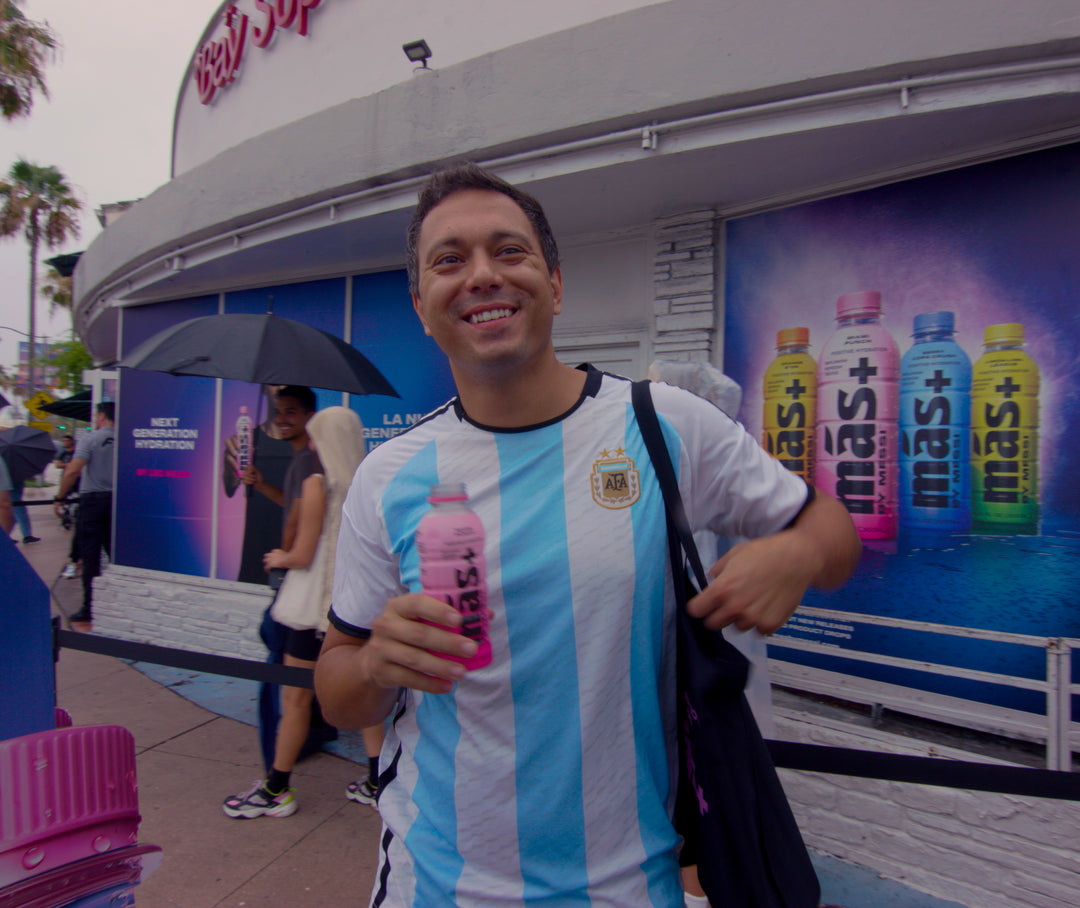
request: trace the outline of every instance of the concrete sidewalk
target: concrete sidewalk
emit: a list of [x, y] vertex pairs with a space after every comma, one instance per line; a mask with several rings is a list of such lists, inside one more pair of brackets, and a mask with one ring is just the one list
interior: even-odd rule
[[[163, 863], [134, 891], [139, 908], [319, 908], [323, 906], [366, 905], [375, 874], [380, 826], [376, 810], [345, 800], [345, 786], [367, 770], [339, 756], [321, 753], [302, 761], [292, 776], [301, 808], [289, 819], [231, 820], [220, 809], [223, 798], [247, 789], [263, 772], [255, 727], [210, 711], [154, 680], [122, 660], [62, 648], [56, 668], [58, 705], [68, 711], [75, 725], [116, 724], [131, 730], [136, 746], [140, 814], [139, 842], [163, 848]], [[54, 614], [69, 615], [81, 606], [81, 581], [57, 579], [66, 561], [70, 537], [48, 506], [28, 508], [38, 543], [17, 546], [52, 591]], [[204, 689], [217, 688], [220, 698], [241, 703], [251, 692], [233, 679], [214, 679]], [[52, 497], [52, 489], [27, 489], [26, 499]]]
[[[366, 773], [357, 739], [349, 735], [335, 746], [340, 755], [322, 752], [302, 762], [292, 775], [301, 809], [289, 819], [232, 820], [224, 815], [219, 804], [227, 796], [244, 790], [262, 774], [253, 707], [254, 683], [160, 667], [138, 666], [107, 657], [62, 648], [56, 668], [58, 705], [69, 712], [75, 725], [116, 724], [131, 730], [136, 744], [141, 823], [138, 841], [163, 848], [162, 865], [134, 891], [139, 908], [313, 908], [366, 905], [375, 875], [380, 824], [375, 810], [345, 800], [345, 785]], [[964, 908], [878, 877], [875, 872], [814, 853], [825, 904], [855, 908]], [[52, 592], [52, 611], [66, 618], [81, 606], [81, 581], [59, 579], [71, 540], [49, 506], [28, 508], [39, 543], [17, 545]], [[27, 500], [52, 498], [53, 488], [26, 489]]]

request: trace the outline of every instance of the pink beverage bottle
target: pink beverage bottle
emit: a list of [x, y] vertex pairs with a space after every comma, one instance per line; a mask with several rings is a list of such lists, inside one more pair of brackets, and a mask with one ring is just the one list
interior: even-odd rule
[[896, 538], [898, 523], [899, 351], [895, 341], [881, 322], [881, 294], [875, 291], [844, 294], [837, 301], [837, 329], [828, 340], [818, 362], [818, 416], [815, 485], [840, 500], [849, 510], [859, 535], [863, 540], [888, 540]]
[[428, 500], [432, 508], [421, 520], [416, 533], [416, 542], [420, 559], [420, 578], [423, 592], [456, 608], [464, 616], [460, 632], [478, 643], [478, 649], [472, 658], [445, 656], [471, 670], [489, 665], [492, 655], [489, 635], [488, 598], [484, 552], [484, 529], [478, 516], [470, 507], [464, 483], [444, 483], [433, 486]]
[[239, 414], [236, 424], [237, 450], [237, 474], [241, 476], [251, 463], [252, 449], [252, 421], [249, 415], [249, 408], [245, 405], [240, 405]]

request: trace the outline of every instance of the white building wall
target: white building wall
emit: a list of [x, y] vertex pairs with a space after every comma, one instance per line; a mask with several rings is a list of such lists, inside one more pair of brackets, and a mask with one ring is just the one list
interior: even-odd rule
[[241, 63], [233, 82], [217, 91], [209, 104], [202, 104], [194, 79], [195, 52], [180, 88], [175, 119], [173, 175], [180, 174], [244, 140], [345, 101], [369, 95], [412, 78], [413, 64], [405, 57], [403, 43], [425, 39], [433, 53], [429, 66], [443, 68], [496, 50], [633, 9], [653, 5], [661, 0], [546, 0], [541, 4], [487, 0], [450, 4], [441, 0], [324, 0], [308, 12], [308, 35], [299, 36], [295, 22], [290, 28], [275, 28], [271, 42], [263, 49], [254, 44], [254, 30], [267, 21], [252, 0], [229, 0], [215, 13], [199, 45], [220, 41], [229, 33], [223, 21], [227, 8], [232, 5], [249, 18]]
[[[983, 52], [990, 48], [1022, 45], [1075, 37], [1075, 10], [1069, 0], [1027, 0], [1022, 5], [1001, 0], [862, 0], [816, 0], [804, 3], [776, 0], [740, 3], [729, 0], [549, 0], [542, 4], [493, 0], [324, 0], [308, 13], [308, 36], [297, 35], [296, 26], [276, 29], [268, 47], [255, 47], [253, 33], [266, 19], [251, 0], [231, 0], [214, 15], [199, 45], [225, 38], [224, 14], [231, 4], [248, 17], [247, 35], [236, 79], [218, 91], [210, 104], [201, 104], [192, 73], [198, 47], [180, 85], [175, 118], [173, 176], [181, 174], [245, 140], [344, 102], [373, 95], [414, 77], [401, 44], [423, 38], [432, 49], [431, 68], [441, 70], [560, 32], [559, 46], [572, 52], [557, 61], [549, 57], [534, 58], [522, 47], [521, 72], [549, 80], [556, 93], [549, 99], [535, 94], [531, 105], [514, 96], [513, 103], [526, 116], [540, 107], [592, 107], [598, 118], [613, 116], [605, 101], [612, 96], [628, 101], [616, 115], [676, 102], [693, 84], [714, 85], [720, 94], [731, 94], [921, 60]], [[596, 45], [588, 33], [570, 31], [619, 14], [644, 10], [646, 15], [626, 18], [631, 35]], [[405, 108], [386, 115], [400, 121], [437, 111]], [[490, 62], [476, 68], [481, 82], [499, 68]], [[476, 97], [487, 107], [503, 107], [505, 97]], [[632, 84], [643, 75], [653, 76], [644, 91]], [[479, 135], [462, 152], [485, 145], [485, 136]], [[557, 86], [569, 81], [578, 89], [569, 94]]]

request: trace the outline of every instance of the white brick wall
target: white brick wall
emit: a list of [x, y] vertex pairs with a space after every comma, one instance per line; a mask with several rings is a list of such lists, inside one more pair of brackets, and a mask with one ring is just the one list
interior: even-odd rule
[[[921, 891], [974, 908], [1076, 908], [1080, 903], [1080, 803], [1026, 798], [982, 792], [781, 770], [781, 777], [808, 846], [870, 869]], [[975, 762], [1002, 763], [973, 754], [779, 708], [775, 716], [780, 739], [895, 753], [942, 757]]]
[[271, 599], [270, 589], [238, 582], [213, 580], [177, 574], [111, 565], [94, 582], [94, 631], [105, 636], [174, 648], [263, 661], [268, 653], [257, 635], [264, 611]]
[[699, 210], [660, 219], [655, 222], [655, 246], [653, 279], [656, 334], [653, 349], [655, 358], [676, 361], [710, 361], [716, 331], [716, 244], [715, 211]]

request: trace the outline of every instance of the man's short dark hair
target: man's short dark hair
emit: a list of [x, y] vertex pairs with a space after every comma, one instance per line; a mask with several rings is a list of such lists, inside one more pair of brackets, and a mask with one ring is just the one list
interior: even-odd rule
[[115, 402], [111, 401], [103, 401], [96, 405], [96, 412], [103, 414], [110, 423], [115, 422]]
[[280, 399], [284, 397], [295, 399], [304, 411], [309, 413], [313, 412], [317, 409], [316, 396], [310, 387], [295, 385], [286, 385], [278, 390], [275, 395], [275, 399]]
[[60, 437], [63, 439], [69, 439], [73, 441], [74, 441], [74, 436], [70, 434], [65, 434]]
[[558, 246], [541, 205], [533, 196], [473, 163], [469, 162], [439, 171], [431, 175], [420, 189], [417, 205], [408, 228], [406, 242], [407, 269], [411, 293], [417, 294], [419, 279], [418, 244], [423, 220], [431, 210], [451, 195], [461, 191], [474, 190], [497, 192], [508, 196], [521, 208], [540, 240], [542, 254], [549, 271], [553, 273], [559, 265]]

